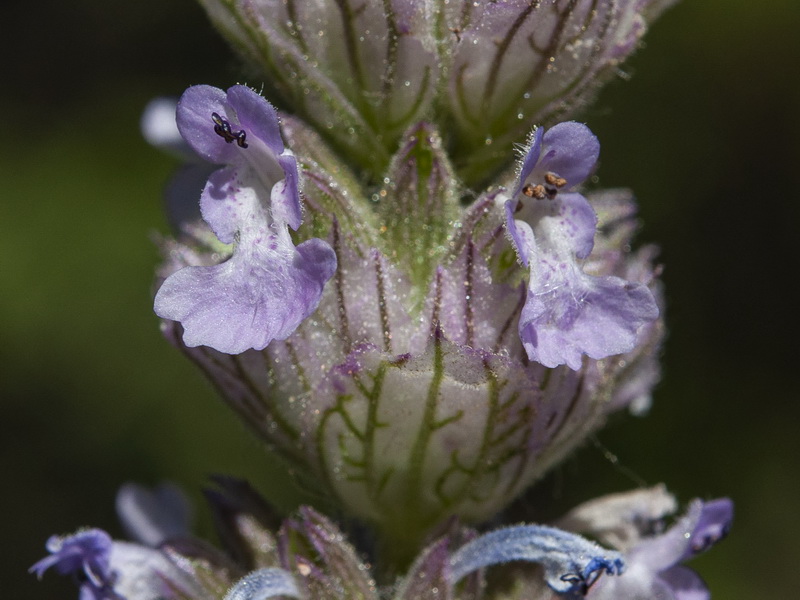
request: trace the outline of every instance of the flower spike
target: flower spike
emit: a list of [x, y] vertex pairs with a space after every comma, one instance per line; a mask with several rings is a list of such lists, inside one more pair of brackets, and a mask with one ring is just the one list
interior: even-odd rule
[[318, 306], [324, 285], [336, 269], [336, 256], [328, 244], [319, 239], [310, 239], [295, 248], [288, 228], [297, 229], [302, 221], [297, 160], [284, 146], [275, 109], [257, 93], [244, 86], [234, 86], [226, 92], [210, 86], [193, 86], [185, 92], [177, 107], [178, 127], [183, 137], [197, 154], [212, 163], [227, 165], [210, 176], [200, 199], [202, 216], [222, 243], [233, 244], [233, 254], [226, 262], [211, 266], [188, 266], [174, 273], [166, 279], [155, 297], [154, 308], [159, 317], [181, 322], [184, 330], [183, 339], [188, 347], [207, 346], [228, 354], [238, 354], [250, 349], [261, 350], [274, 340], [286, 339]]
[[490, 532], [461, 547], [451, 556], [449, 578], [451, 585], [455, 585], [463, 577], [480, 568], [519, 560], [540, 563], [544, 569], [546, 582], [554, 591], [565, 594], [585, 594], [588, 589], [603, 572], [612, 575], [620, 574], [624, 568], [622, 554], [607, 550], [577, 535], [550, 527], [534, 525], [519, 525]]

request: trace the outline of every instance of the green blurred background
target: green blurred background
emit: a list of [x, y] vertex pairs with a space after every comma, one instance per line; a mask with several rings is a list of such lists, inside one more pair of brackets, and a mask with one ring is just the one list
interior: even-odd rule
[[[0, 124], [0, 443], [3, 474], [0, 579], [7, 598], [78, 598], [71, 584], [52, 574], [39, 584], [25, 570], [42, 555], [46, 537], [85, 525], [100, 526], [120, 536], [113, 509], [115, 490], [128, 479], [150, 484], [166, 479], [180, 483], [200, 506], [199, 490], [212, 472], [247, 476], [286, 508], [292, 490], [275, 465], [223, 407], [199, 374], [161, 339], [151, 308], [151, 278], [158, 257], [150, 236], [166, 229], [160, 202], [161, 188], [176, 163], [146, 146], [139, 136], [138, 120], [145, 102], [157, 95], [177, 95], [191, 83], [226, 85], [237, 82], [236, 62], [191, 0], [121, 2], [90, 0], [28, 2], [7, 0], [2, 7]], [[800, 83], [798, 79], [800, 10], [792, 0], [685, 0], [652, 28], [644, 49], [625, 66], [632, 80], [614, 82], [582, 117], [600, 137], [603, 146], [600, 184], [634, 188], [646, 223], [638, 240], [661, 244], [669, 307], [670, 336], [665, 353], [665, 376], [646, 419], [620, 416], [543, 483], [539, 491], [565, 508], [597, 494], [663, 481], [683, 500], [731, 495], [738, 505], [731, 539], [694, 562], [718, 599], [796, 598], [795, 560], [800, 554], [800, 440], [795, 386], [797, 229], [800, 216], [795, 194], [800, 187]], [[200, 511], [200, 531], [208, 532], [208, 515]]]

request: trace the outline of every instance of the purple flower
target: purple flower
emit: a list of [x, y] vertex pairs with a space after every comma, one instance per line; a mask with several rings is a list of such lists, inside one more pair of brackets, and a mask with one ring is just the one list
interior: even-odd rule
[[733, 518], [733, 504], [727, 497], [706, 502], [694, 499], [683, 518], [662, 534], [653, 534], [663, 517], [675, 511], [675, 500], [661, 485], [651, 489], [611, 495], [588, 502], [576, 508], [559, 522], [559, 526], [596, 537], [602, 542], [622, 550], [625, 558], [626, 571], [620, 578], [602, 578], [586, 597], [592, 600], [613, 600], [621, 598], [644, 598], [662, 600], [709, 600], [710, 594], [699, 576], [681, 563], [708, 549], [726, 536]]
[[180, 559], [170, 548], [165, 551], [125, 542], [115, 541], [104, 531], [97, 529], [87, 529], [68, 536], [52, 536], [46, 544], [50, 555], [31, 566], [30, 571], [40, 577], [52, 566], [62, 575], [75, 575], [80, 587], [80, 600], [160, 600], [198, 599], [210, 597], [204, 590], [207, 583], [199, 580], [188, 566], [186, 559]]
[[661, 535], [643, 539], [625, 555], [629, 569], [624, 576], [613, 581], [606, 579], [598, 583], [588, 596], [593, 600], [610, 600], [620, 598], [646, 597], [661, 600], [708, 600], [711, 595], [701, 578], [692, 570], [680, 564], [706, 550], [725, 537], [729, 529], [733, 516], [733, 504], [729, 499], [724, 498], [706, 502], [696, 500], [691, 503], [687, 512], [675, 525]]
[[587, 258], [593, 249], [597, 217], [585, 197], [573, 190], [585, 180], [595, 165], [599, 152], [599, 142], [587, 127], [574, 121], [557, 125], [545, 132], [542, 127], [534, 131], [512, 197], [506, 202], [507, 230], [520, 259], [530, 271], [527, 296], [520, 318], [519, 334], [529, 358], [547, 367], [565, 364], [575, 371], [580, 368], [583, 354], [597, 360], [634, 349], [639, 328], [658, 317], [658, 308], [650, 290], [644, 284], [632, 283], [615, 276], [596, 277], [585, 273], [581, 261]]
[[207, 346], [228, 354], [237, 354], [249, 349], [262, 349], [275, 339], [284, 340], [317, 308], [324, 285], [336, 269], [336, 257], [329, 245], [320, 239], [310, 239], [295, 248], [287, 228], [297, 229], [302, 221], [297, 165], [293, 154], [284, 147], [275, 110], [266, 100], [245, 86], [233, 86], [226, 92], [210, 86], [194, 86], [186, 91], [178, 104], [177, 119], [180, 133], [195, 152], [211, 163], [225, 165], [210, 176], [200, 198], [202, 215], [221, 242], [233, 245], [232, 255], [223, 263], [210, 266], [188, 266], [169, 276], [164, 282], [155, 297], [155, 311], [160, 317], [180, 322], [184, 328], [183, 339], [188, 347]]
[[51, 554], [33, 565], [29, 570], [41, 578], [45, 572], [53, 566], [62, 575], [76, 574], [81, 583], [81, 600], [99, 600], [114, 599], [118, 597], [112, 589], [114, 577], [110, 565], [110, 557], [112, 546], [112, 540], [106, 532], [98, 529], [87, 529], [66, 537], [54, 536], [48, 539], [46, 547]]

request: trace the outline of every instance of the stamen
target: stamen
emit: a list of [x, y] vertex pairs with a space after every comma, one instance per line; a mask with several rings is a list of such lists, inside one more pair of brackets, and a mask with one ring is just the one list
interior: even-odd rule
[[522, 192], [525, 196], [535, 198], [541, 200], [548, 196], [547, 192], [542, 184], [533, 185], [529, 183], [522, 188]]
[[559, 189], [563, 187], [567, 184], [567, 180], [563, 178], [552, 172], [547, 172], [544, 178], [546, 183], [551, 186], [554, 186]]
[[236, 132], [232, 131], [230, 123], [215, 112], [212, 112], [211, 118], [215, 124], [214, 129], [215, 133], [224, 139], [227, 143], [231, 143], [235, 141], [240, 148], [247, 148], [248, 146], [246, 139], [246, 130], [241, 130]]
[[589, 590], [589, 585], [580, 574], [566, 574], [561, 576], [560, 580], [571, 585], [571, 590], [580, 595], [581, 596], [585, 596]]
[[694, 554], [699, 554], [704, 552], [724, 539], [729, 534], [730, 528], [730, 522], [721, 527], [718, 533], [707, 533], [704, 535], [698, 535], [696, 540], [691, 544], [691, 549]]
[[552, 172], [547, 172], [544, 177], [545, 184], [538, 184], [534, 185], [530, 183], [526, 184], [522, 189], [522, 193], [527, 196], [541, 200], [545, 198], [553, 199], [558, 195], [558, 190], [566, 186], [567, 180]]

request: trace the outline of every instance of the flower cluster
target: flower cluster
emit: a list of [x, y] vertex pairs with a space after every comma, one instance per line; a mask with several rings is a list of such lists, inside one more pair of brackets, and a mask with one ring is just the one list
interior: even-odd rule
[[[493, 189], [462, 208], [457, 181], [434, 126], [424, 123], [408, 132], [391, 165], [372, 216], [361, 206], [364, 190], [335, 188], [330, 172], [347, 168], [304, 161], [305, 199], [314, 224], [297, 234], [324, 235], [330, 244], [313, 237], [293, 247], [288, 234], [270, 246], [270, 231], [286, 232], [285, 198], [297, 199], [296, 174], [274, 167], [259, 177], [249, 165], [269, 165], [275, 154], [250, 159], [260, 147], [286, 153], [281, 142], [271, 142], [239, 116], [241, 98], [251, 99], [265, 121], [275, 118], [271, 106], [248, 88], [236, 85], [227, 92], [200, 86], [188, 89], [177, 106], [178, 128], [195, 151], [232, 165], [210, 175], [200, 201], [203, 220], [221, 242], [234, 242], [223, 261], [214, 264], [217, 247], [201, 243], [211, 235], [200, 221], [188, 229], [194, 236], [171, 246], [155, 306], [171, 339], [202, 367], [244, 421], [346, 511], [372, 523], [390, 537], [416, 547], [435, 525], [454, 515], [478, 522], [497, 512], [629, 399], [614, 400], [617, 385], [634, 386], [660, 337], [652, 252], [627, 253], [633, 209], [624, 194], [606, 195], [596, 203], [605, 213], [598, 244], [605, 251], [592, 255], [600, 214], [575, 189], [594, 167], [600, 145], [585, 125], [572, 122], [535, 130], [513, 187]], [[212, 114], [223, 115], [229, 129], [246, 135], [247, 149], [219, 134]], [[305, 142], [298, 122], [286, 128], [288, 138]], [[422, 231], [411, 215], [427, 218]], [[306, 247], [314, 248], [316, 262], [307, 259]]]
[[117, 508], [135, 544], [116, 542], [96, 529], [49, 541], [50, 555], [32, 568], [39, 575], [49, 568], [78, 575], [83, 598], [260, 600], [268, 597], [389, 599], [660, 598], [704, 597], [702, 582], [679, 563], [723, 536], [733, 515], [728, 500], [692, 503], [685, 517], [665, 533], [653, 533], [677, 504], [662, 488], [595, 500], [552, 524], [521, 524], [481, 533], [472, 528], [493, 517], [621, 408], [643, 412], [659, 377], [658, 354], [663, 336], [659, 274], [653, 246], [632, 250], [637, 206], [625, 190], [585, 191], [583, 185], [595, 170], [601, 144], [585, 124], [552, 120], [584, 101], [607, 73], [632, 51], [648, 20], [667, 3], [655, 0], [470, 2], [202, 0], [213, 19], [294, 113], [281, 113], [249, 86], [192, 86], [175, 105], [157, 103], [143, 120], [148, 139], [188, 160], [168, 188], [168, 205], [176, 236], [165, 240], [154, 305], [166, 337], [203, 371], [243, 423], [285, 460], [301, 484], [316, 493], [362, 543], [354, 549], [339, 526], [308, 506], [282, 524], [246, 484], [224, 478], [209, 494], [225, 553], [197, 540], [188, 532], [185, 503], [175, 491], [124, 487]]
[[531, 123], [553, 122], [585, 104], [636, 47], [649, 22], [675, 0], [490, 0], [389, 0], [385, 1], [201, 0], [212, 20], [251, 67], [267, 75], [270, 87], [297, 113], [356, 161], [378, 174], [385, 167], [405, 130], [436, 112], [438, 122], [449, 125], [454, 159], [465, 167], [470, 182], [484, 178], [505, 161], [507, 147], [526, 135]]
[[[659, 488], [601, 498], [576, 508], [560, 521], [560, 528], [538, 525], [515, 525], [481, 535], [455, 523], [420, 552], [404, 576], [381, 587], [369, 564], [365, 564], [334, 523], [309, 507], [302, 507], [295, 516], [278, 521], [267, 504], [244, 482], [228, 478], [217, 479], [218, 488], [206, 491], [225, 550], [219, 550], [193, 537], [178, 521], [168, 519], [172, 507], [164, 498], [163, 489], [153, 492], [136, 486], [122, 489], [118, 505], [121, 518], [138, 543], [113, 542], [103, 530], [85, 530], [47, 542], [51, 554], [31, 568], [40, 575], [52, 566], [64, 574], [82, 575], [81, 598], [92, 600], [261, 600], [274, 597], [287, 597], [305, 600], [445, 600], [505, 598], [509, 600], [579, 598], [601, 600], [627, 598], [657, 598], [665, 600], [709, 597], [706, 588], [695, 572], [677, 564], [708, 549], [726, 534], [733, 514], [729, 500], [694, 501], [684, 516], [663, 533], [651, 533], [675, 508], [675, 500]], [[588, 531], [621, 550], [607, 550], [573, 533], [570, 528]], [[483, 572], [486, 566], [506, 575], [511, 585], [501, 585], [488, 581]], [[514, 574], [515, 568], [527, 563], [537, 568]], [[161, 540], [157, 545], [146, 545], [145, 540]]]
[[554, 122], [584, 105], [636, 47], [649, 22], [674, 0], [616, 0], [607, 3], [594, 0], [501, 0], [497, 1], [421, 0], [299, 2], [294, 0], [200, 0], [211, 18], [237, 51], [255, 69], [266, 74], [275, 94], [321, 133], [376, 176], [385, 168], [403, 132], [435, 111], [438, 122], [447, 123], [453, 143], [453, 156], [471, 182], [484, 179], [505, 160], [506, 148], [524, 136], [532, 123]]

